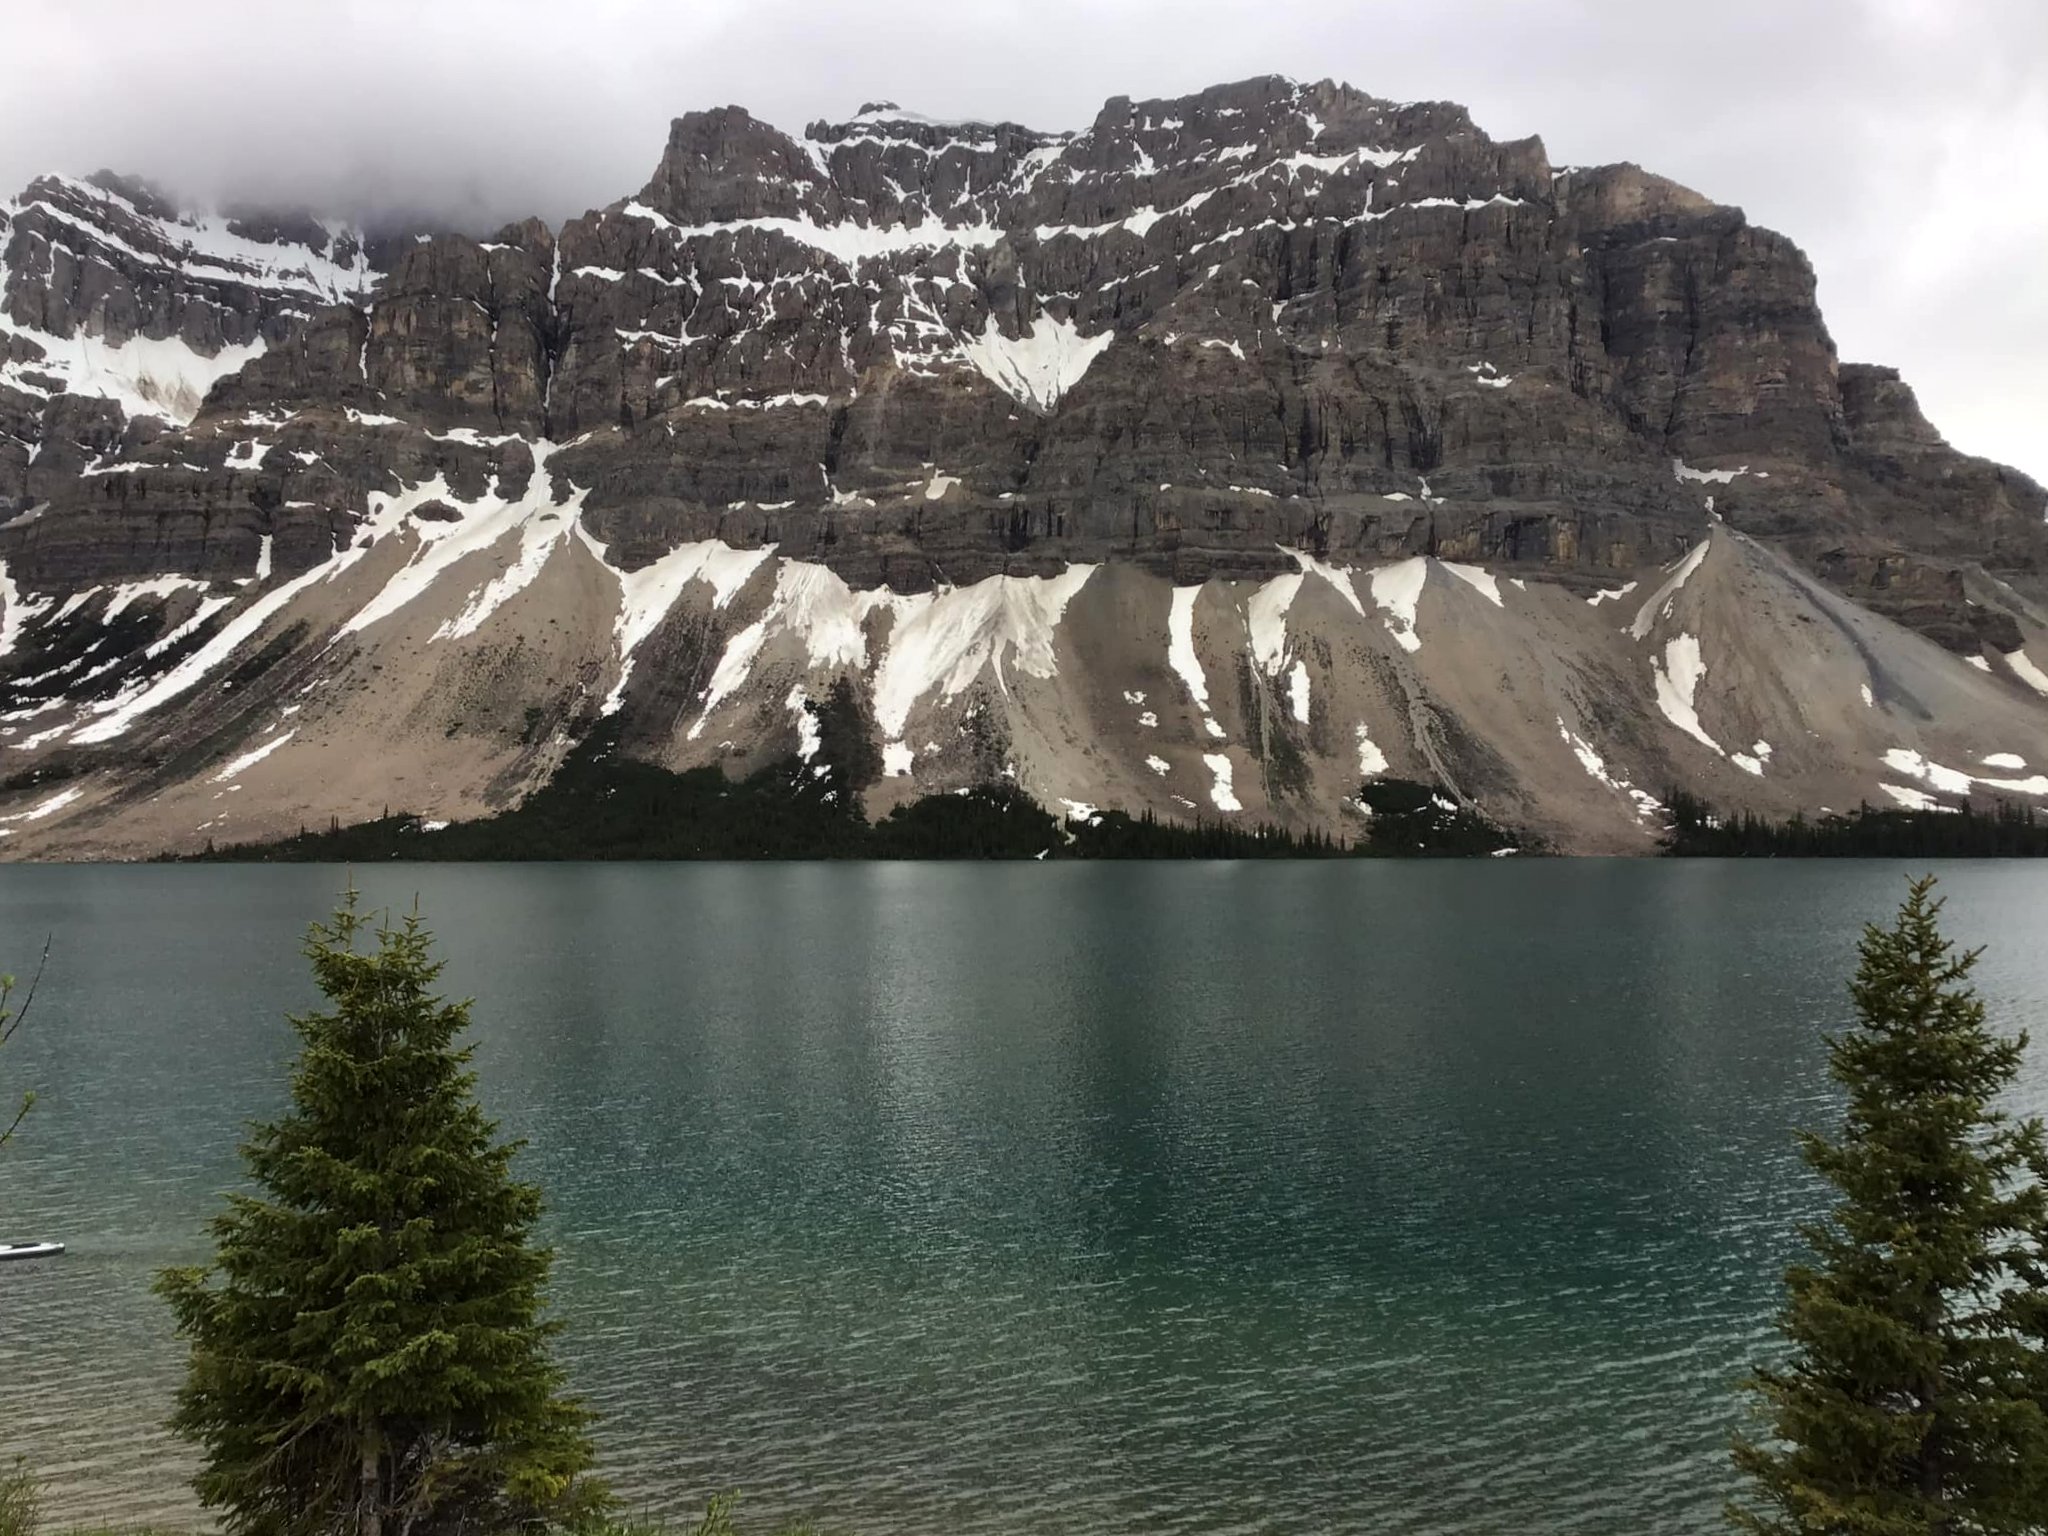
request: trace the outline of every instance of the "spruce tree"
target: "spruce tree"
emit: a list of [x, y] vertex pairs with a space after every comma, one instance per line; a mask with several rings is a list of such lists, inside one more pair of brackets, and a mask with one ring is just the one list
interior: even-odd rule
[[1754, 1482], [1755, 1501], [1728, 1510], [1738, 1529], [1779, 1536], [1963, 1536], [2048, 1531], [2048, 1152], [2040, 1120], [2015, 1120], [1996, 1106], [2020, 1067], [2027, 1039], [1995, 1036], [1969, 979], [1979, 952], [1958, 953], [1940, 933], [1932, 877], [1914, 882], [1892, 928], [1866, 927], [1852, 988], [1857, 1026], [1829, 1040], [1832, 1074], [1848, 1096], [1840, 1139], [1802, 1136], [1804, 1156], [1838, 1196], [1829, 1219], [1801, 1229], [1812, 1256], [1787, 1269], [1788, 1301], [1778, 1323], [1791, 1349], [1784, 1365], [1755, 1371], [1751, 1383], [1767, 1434], [1736, 1444], [1735, 1463]]
[[232, 1195], [210, 1226], [217, 1252], [211, 1269], [167, 1269], [157, 1282], [192, 1353], [171, 1425], [203, 1453], [195, 1489], [231, 1532], [262, 1536], [418, 1536], [574, 1523], [604, 1507], [604, 1489], [591, 1477], [587, 1410], [568, 1396], [548, 1345], [558, 1326], [541, 1315], [551, 1253], [531, 1237], [542, 1196], [510, 1172], [518, 1143], [502, 1142], [475, 1100], [469, 1048], [456, 1046], [470, 1008], [432, 992], [440, 968], [418, 916], [371, 926], [350, 889], [331, 925], [314, 925], [305, 950], [329, 1009], [291, 1020], [302, 1041], [283, 1118], [254, 1128], [241, 1150], [256, 1192]]

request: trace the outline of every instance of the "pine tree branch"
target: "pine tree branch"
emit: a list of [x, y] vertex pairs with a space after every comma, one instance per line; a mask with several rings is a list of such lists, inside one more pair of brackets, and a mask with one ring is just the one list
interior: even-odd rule
[[[46, 966], [53, 940], [53, 935], [47, 935], [37, 966], [20, 1006], [10, 1015], [0, 1012], [0, 1045], [6, 1044], [18, 1031], [30, 1013]], [[7, 987], [0, 990], [0, 1005], [4, 1003], [13, 986], [10, 978]]]
[[36, 1101], [36, 1095], [32, 1091], [25, 1094], [17, 1112], [4, 1131], [0, 1131], [0, 1146], [4, 1146], [10, 1141], [33, 1107]]

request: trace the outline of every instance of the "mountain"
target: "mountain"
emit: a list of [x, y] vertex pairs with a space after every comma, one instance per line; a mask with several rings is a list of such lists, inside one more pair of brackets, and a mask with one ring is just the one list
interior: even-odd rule
[[978, 783], [1015, 783], [1055, 810], [1100, 807], [1358, 833], [1362, 778], [1397, 774], [1567, 851], [1647, 851], [1669, 787], [1762, 813], [2048, 795], [2048, 494], [2022, 474], [1950, 450], [1892, 370], [1837, 362], [1806, 259], [1789, 240], [1637, 166], [1552, 167], [1540, 140], [1492, 141], [1461, 108], [1262, 78], [1157, 102], [1116, 98], [1079, 134], [920, 118], [884, 102], [794, 138], [731, 107], [679, 117], [645, 187], [557, 229], [531, 219], [481, 240], [258, 209], [196, 215], [134, 180], [41, 178], [0, 211], [0, 839], [11, 856], [132, 856], [410, 811], [443, 821], [516, 804], [600, 727], [630, 758], [743, 773], [793, 755], [825, 775], [820, 708], [836, 691], [857, 720], [868, 814]]

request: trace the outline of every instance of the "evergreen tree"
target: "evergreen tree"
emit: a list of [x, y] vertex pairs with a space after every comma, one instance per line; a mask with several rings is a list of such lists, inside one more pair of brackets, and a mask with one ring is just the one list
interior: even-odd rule
[[1932, 877], [1915, 882], [1892, 928], [1867, 927], [1852, 993], [1859, 1024], [1830, 1042], [1832, 1074], [1847, 1092], [1847, 1120], [1838, 1141], [1804, 1135], [1804, 1156], [1839, 1195], [1829, 1220], [1803, 1229], [1813, 1257], [1790, 1267], [1780, 1327], [1791, 1347], [1788, 1361], [1751, 1379], [1768, 1436], [1737, 1442], [1735, 1464], [1754, 1481], [1759, 1502], [1728, 1511], [1737, 1528], [1777, 1536], [1957, 1536], [2048, 1531], [2048, 1151], [2038, 1119], [2015, 1120], [1994, 1106], [2017, 1072], [2027, 1041], [1994, 1036], [1969, 979], [1978, 952], [1957, 953], [1939, 932]]
[[820, 749], [820, 766], [827, 767], [825, 782], [833, 794], [833, 804], [850, 815], [861, 815], [860, 795], [881, 776], [884, 766], [874, 733], [848, 678], [836, 678], [823, 703], [809, 702], [805, 706], [817, 719]]
[[563, 1393], [563, 1374], [548, 1352], [557, 1325], [540, 1317], [551, 1253], [531, 1240], [541, 1193], [510, 1173], [518, 1143], [501, 1142], [475, 1100], [469, 1049], [453, 1043], [468, 1024], [468, 1003], [449, 1003], [431, 991], [440, 970], [417, 914], [373, 928], [350, 889], [331, 926], [314, 925], [305, 951], [331, 1010], [292, 1020], [302, 1042], [284, 1118], [255, 1128], [241, 1150], [258, 1191], [233, 1196], [210, 1226], [218, 1250], [212, 1269], [168, 1269], [157, 1282], [192, 1353], [171, 1426], [203, 1452], [195, 1489], [231, 1532], [263, 1536], [421, 1536], [570, 1523], [602, 1509], [606, 1494], [591, 1476], [587, 1410]]

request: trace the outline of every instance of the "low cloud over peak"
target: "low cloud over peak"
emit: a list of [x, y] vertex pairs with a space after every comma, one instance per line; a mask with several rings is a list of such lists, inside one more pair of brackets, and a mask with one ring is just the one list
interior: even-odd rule
[[2033, 278], [2048, 231], [2048, 9], [2035, 0], [1731, 0], [1708, 11], [1605, 0], [1540, 8], [1509, 0], [1396, 0], [1352, 14], [1293, 0], [1128, 0], [850, 7], [792, 0], [689, 0], [688, 5], [592, 0], [572, 11], [523, 0], [280, 6], [245, 0], [192, 0], [172, 13], [144, 0], [76, 0], [16, 21], [0, 101], [0, 179], [11, 191], [42, 170], [135, 172], [188, 199], [406, 212], [477, 230], [536, 212], [553, 222], [624, 195], [646, 181], [675, 114], [731, 101], [791, 132], [882, 99], [937, 117], [1003, 118], [1047, 128], [1084, 127], [1109, 95], [1166, 96], [1263, 71], [1344, 79], [1378, 96], [1458, 100], [1497, 138], [1540, 133], [1559, 164], [1632, 159], [1786, 232], [1812, 254], [1842, 357], [1899, 365], [1952, 441], [2048, 478], [2048, 292]]

